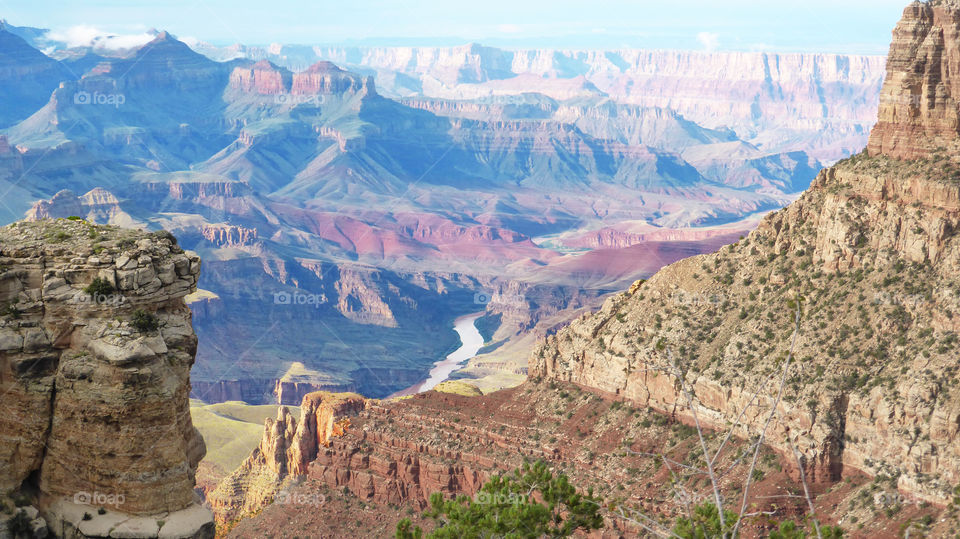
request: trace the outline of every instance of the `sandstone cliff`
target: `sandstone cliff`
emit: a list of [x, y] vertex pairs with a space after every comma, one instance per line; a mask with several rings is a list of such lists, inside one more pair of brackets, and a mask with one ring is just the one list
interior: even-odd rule
[[195, 289], [201, 260], [183, 252], [169, 234], [141, 232], [60, 219], [16, 223], [0, 230], [0, 409], [0, 496], [15, 494], [32, 496], [55, 534], [70, 537], [205, 537], [213, 533], [210, 514], [198, 505], [193, 491], [196, 466], [205, 453], [204, 442], [191, 423], [188, 404], [189, 378], [197, 343], [183, 297]]
[[308, 464], [314, 461], [322, 448], [329, 447], [335, 438], [343, 436], [350, 427], [350, 418], [368, 406], [367, 400], [357, 394], [345, 393], [314, 392], [305, 396], [302, 401], [299, 422], [284, 405], [279, 408], [276, 420], [268, 419], [265, 424], [263, 437], [259, 445], [241, 466], [219, 484], [216, 490], [208, 495], [208, 500], [213, 508], [219, 523], [226, 524], [255, 512], [274, 501], [283, 486], [306, 474]]
[[960, 129], [958, 106], [960, 101], [960, 24], [957, 20], [959, 4], [951, 0], [923, 3], [915, 1], [905, 9], [903, 17], [894, 31], [887, 66], [887, 75], [881, 94], [878, 122], [871, 134], [868, 153], [906, 159], [929, 156], [934, 149], [943, 146], [956, 147]]

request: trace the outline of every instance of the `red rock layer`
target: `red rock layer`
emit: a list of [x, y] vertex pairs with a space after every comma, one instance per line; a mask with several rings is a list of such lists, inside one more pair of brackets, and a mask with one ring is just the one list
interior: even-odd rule
[[326, 61], [315, 64], [305, 71], [293, 75], [293, 79], [291, 93], [305, 95], [339, 94], [348, 93], [358, 93], [362, 91], [374, 93], [374, 85], [372, 77], [365, 78], [343, 70], [331, 63]]
[[241, 91], [266, 95], [276, 95], [288, 92], [292, 81], [291, 72], [273, 65], [269, 61], [263, 60], [249, 67], [236, 67], [230, 77], [230, 86]]

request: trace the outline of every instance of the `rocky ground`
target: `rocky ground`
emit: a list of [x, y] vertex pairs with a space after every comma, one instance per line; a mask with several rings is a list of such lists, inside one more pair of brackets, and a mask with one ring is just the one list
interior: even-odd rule
[[[337, 537], [351, 534], [374, 537], [392, 537], [397, 521], [408, 517], [419, 523], [426, 496], [433, 492], [472, 494], [492, 474], [512, 470], [525, 460], [543, 458], [583, 488], [592, 487], [605, 499], [606, 537], [633, 536], [644, 532], [619, 514], [621, 509], [629, 516], [642, 512], [668, 525], [684, 511], [687, 502], [698, 502], [710, 495], [709, 483], [701, 476], [686, 477], [682, 468], [703, 462], [695, 429], [679, 420], [612, 395], [574, 385], [543, 380], [477, 398], [432, 392], [397, 401], [369, 401], [365, 409], [349, 416], [350, 426], [342, 436], [334, 437], [307, 466], [304, 476], [277, 483], [273, 502], [236, 523], [226, 523], [221, 530], [228, 537]], [[909, 524], [916, 535], [946, 516], [943, 508], [900, 496], [888, 481], [853, 473], [841, 481], [812, 485], [818, 517], [825, 523], [839, 523], [853, 537], [898, 537]], [[801, 486], [786, 473], [791, 464], [772, 450], [763, 450], [750, 497], [753, 510], [771, 514], [749, 519], [747, 536], [764, 536], [774, 521], [799, 518], [807, 509]], [[746, 471], [742, 465], [723, 477], [724, 497], [736, 500]], [[728, 443], [718, 468], [727, 469], [747, 448], [743, 441]], [[713, 450], [723, 441], [725, 432], [707, 432], [707, 446]]]

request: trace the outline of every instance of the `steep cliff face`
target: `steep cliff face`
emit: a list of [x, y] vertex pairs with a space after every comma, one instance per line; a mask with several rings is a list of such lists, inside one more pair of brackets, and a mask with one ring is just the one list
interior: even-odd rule
[[248, 67], [237, 67], [231, 74], [229, 83], [230, 87], [244, 92], [271, 95], [282, 94], [289, 91], [293, 75], [287, 70], [276, 66], [265, 60]]
[[56, 61], [33, 48], [19, 36], [9, 31], [6, 26], [0, 26], [0, 95], [6, 105], [0, 113], [0, 128], [7, 127], [26, 118], [35, 110], [39, 108], [61, 81], [69, 78], [69, 71]]
[[314, 392], [305, 396], [302, 401], [299, 422], [284, 405], [279, 408], [276, 420], [268, 419], [265, 424], [263, 437], [259, 445], [241, 466], [219, 484], [216, 490], [208, 495], [208, 499], [216, 514], [218, 523], [228, 523], [254, 512], [271, 503], [284, 484], [306, 474], [308, 464], [315, 460], [321, 448], [329, 447], [333, 440], [344, 435], [350, 427], [350, 418], [368, 406], [368, 401], [359, 395], [351, 393]]
[[[118, 537], [147, 537], [170, 533], [177, 537], [200, 537], [212, 534], [211, 516], [198, 506], [193, 492], [195, 469], [205, 452], [204, 442], [191, 423], [188, 404], [189, 378], [197, 343], [183, 297], [195, 289], [201, 260], [180, 250], [172, 237], [60, 219], [16, 223], [0, 230], [0, 391], [5, 412], [0, 417], [0, 496], [19, 491], [33, 496], [56, 534], [81, 537], [113, 536]], [[83, 519], [84, 513], [97, 514], [96, 506], [107, 506], [108, 512]]]
[[960, 128], [958, 109], [960, 102], [960, 35], [960, 3], [951, 0], [924, 3], [914, 2], [904, 10], [903, 17], [894, 31], [887, 66], [887, 76], [881, 93], [878, 123], [871, 135], [868, 148], [871, 155], [884, 155], [904, 159], [927, 157], [936, 149], [943, 146], [956, 147]]
[[293, 94], [314, 95], [356, 93], [364, 92], [372, 95], [376, 93], [373, 77], [364, 77], [348, 72], [329, 62], [323, 61], [315, 64], [305, 71], [294, 74], [291, 89]]
[[[778, 412], [767, 437], [771, 446], [787, 454], [797, 445], [808, 480], [832, 482], [858, 471], [897, 478], [900, 491], [937, 504], [947, 504], [960, 477], [960, 394], [956, 392], [960, 294], [956, 279], [960, 266], [960, 185], [951, 164], [953, 158], [930, 145], [958, 141], [945, 83], [930, 74], [953, 72], [939, 63], [954, 54], [953, 38], [936, 40], [956, 31], [960, 7], [951, 2], [910, 5], [895, 35], [881, 116], [903, 110], [888, 104], [913, 99], [920, 84], [932, 99], [915, 122], [881, 123], [873, 131], [871, 149], [822, 172], [800, 200], [766, 218], [747, 238], [713, 254], [682, 260], [606, 302], [598, 313], [583, 317], [539, 346], [530, 359], [530, 375], [574, 382], [612, 392], [666, 413], [692, 418], [676, 376], [695, 389], [697, 413], [718, 428], [733, 424], [743, 409], [741, 434], [759, 433], [773, 404]], [[778, 401], [776, 387], [791, 347], [793, 364], [786, 373], [785, 395]], [[922, 75], [928, 79], [901, 83], [906, 77]], [[919, 155], [931, 155], [931, 159], [900, 161]]]

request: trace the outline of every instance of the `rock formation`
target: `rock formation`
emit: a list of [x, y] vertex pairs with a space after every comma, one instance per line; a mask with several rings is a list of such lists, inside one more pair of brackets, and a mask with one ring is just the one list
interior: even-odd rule
[[248, 228], [241, 226], [218, 223], [216, 224], [204, 225], [200, 227], [200, 234], [208, 241], [218, 246], [237, 247], [253, 244], [257, 239], [257, 229], [253, 228]]
[[298, 422], [284, 405], [279, 408], [276, 420], [267, 419], [263, 437], [260, 444], [242, 465], [220, 484], [208, 497], [220, 523], [228, 523], [256, 511], [271, 502], [284, 484], [306, 474], [308, 465], [315, 460], [322, 448], [329, 447], [335, 438], [343, 436], [350, 427], [350, 418], [368, 406], [368, 401], [359, 395], [350, 393], [315, 392], [304, 396]]
[[276, 95], [289, 92], [292, 76], [288, 70], [278, 67], [265, 60], [257, 63], [250, 67], [236, 67], [230, 77], [230, 87], [246, 92], [267, 95]]
[[[859, 472], [894, 477], [902, 494], [946, 506], [960, 477], [960, 395], [956, 391], [957, 333], [960, 329], [960, 289], [955, 278], [960, 268], [960, 188], [950, 157], [935, 148], [957, 143], [956, 109], [950, 88], [960, 22], [960, 5], [950, 2], [910, 5], [895, 33], [880, 122], [871, 135], [870, 150], [823, 171], [800, 200], [769, 216], [747, 238], [713, 254], [682, 260], [606, 302], [600, 312], [580, 318], [536, 348], [530, 360], [530, 376], [569, 381], [614, 393], [668, 414], [693, 420], [677, 377], [694, 390], [699, 418], [720, 429], [734, 423], [743, 408], [748, 410], [737, 429], [744, 437], [759, 433], [773, 404], [778, 412], [766, 437], [771, 445], [788, 456], [796, 445], [807, 480], [828, 483]], [[788, 356], [792, 359], [782, 400], [776, 398], [779, 377]], [[907, 106], [918, 94], [923, 98], [912, 110]], [[758, 404], [750, 406], [752, 396], [759, 393]]]
[[55, 535], [74, 537], [209, 537], [213, 531], [209, 513], [198, 505], [193, 491], [196, 466], [205, 453], [204, 442], [191, 423], [188, 404], [189, 374], [198, 344], [183, 297], [195, 289], [200, 267], [199, 257], [182, 252], [171, 235], [153, 234], [62, 219], [15, 223], [0, 230], [0, 392], [3, 411], [0, 421], [0, 497], [16, 492], [33, 496]]
[[376, 95], [375, 85], [372, 77], [363, 77], [346, 71], [330, 62], [323, 61], [315, 64], [305, 71], [293, 74], [291, 93], [303, 95], [343, 94], [348, 93], [353, 94], [362, 92]]
[[868, 150], [871, 155], [885, 155], [901, 159], [914, 159], [928, 156], [937, 148], [947, 146], [956, 149], [960, 128], [960, 74], [960, 24], [957, 20], [959, 4], [952, 0], [923, 3], [916, 1], [907, 7], [894, 32], [887, 65], [887, 75], [881, 94], [878, 122], [871, 134]]
[[78, 216], [94, 222], [132, 228], [137, 225], [144, 226], [120, 208], [120, 202], [115, 195], [103, 188], [96, 188], [78, 197], [71, 190], [62, 190], [48, 201], [40, 200], [27, 212], [26, 219], [32, 221], [55, 218], [63, 218]]

